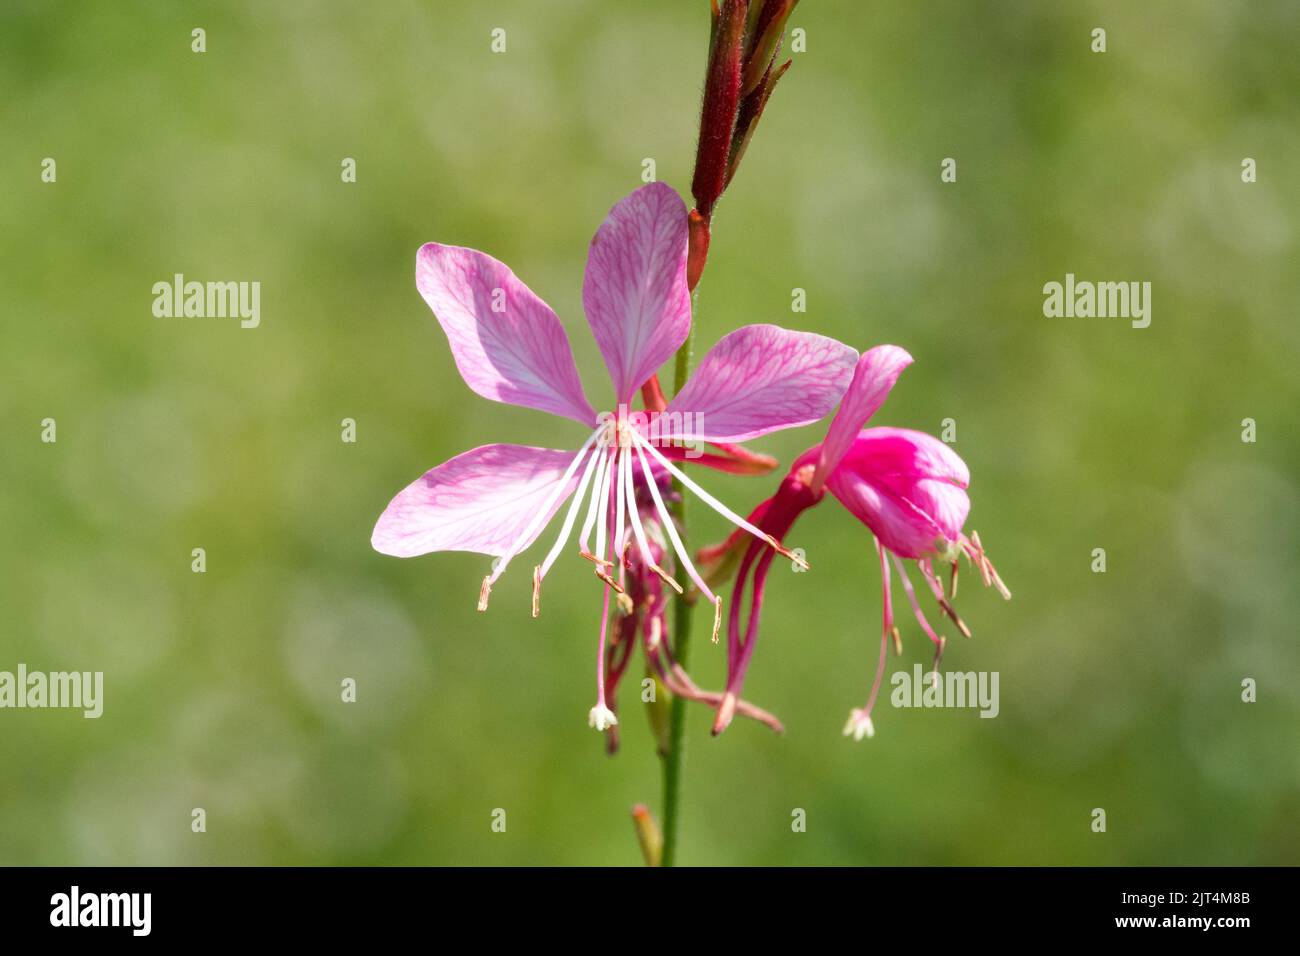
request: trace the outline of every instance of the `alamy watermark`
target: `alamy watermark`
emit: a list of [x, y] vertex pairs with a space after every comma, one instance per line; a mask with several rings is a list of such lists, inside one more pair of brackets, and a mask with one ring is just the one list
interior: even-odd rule
[[911, 674], [904, 671], [895, 672], [890, 679], [893, 687], [890, 699], [895, 708], [978, 708], [980, 718], [995, 718], [1000, 711], [999, 692], [1000, 672], [923, 672], [922, 665], [917, 663]]
[[56, 893], [50, 898], [51, 911], [49, 919], [51, 927], [129, 927], [135, 937], [149, 936], [151, 929], [151, 892], [105, 893], [82, 892], [79, 886], [73, 884], [68, 893]]
[[1043, 286], [1043, 314], [1050, 318], [1065, 318], [1117, 317], [1130, 319], [1133, 328], [1148, 328], [1151, 323], [1151, 282], [1076, 281], [1074, 273], [1066, 273], [1065, 282], [1050, 281]]
[[177, 272], [171, 282], [161, 281], [152, 284], [153, 298], [152, 314], [157, 318], [195, 317], [200, 318], [239, 318], [241, 328], [257, 328], [260, 323], [260, 281], [186, 281], [183, 274]]
[[16, 672], [0, 671], [0, 709], [51, 708], [82, 709], [86, 719], [100, 718], [103, 711], [103, 672], [56, 672], [28, 671], [26, 664], [18, 663]]

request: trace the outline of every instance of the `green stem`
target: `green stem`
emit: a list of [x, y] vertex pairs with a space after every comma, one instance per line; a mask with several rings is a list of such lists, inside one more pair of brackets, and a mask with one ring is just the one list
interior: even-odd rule
[[[665, 867], [673, 866], [675, 862], [684, 754], [686, 713], [686, 700], [679, 696], [673, 698], [670, 714], [668, 750], [663, 759], [663, 837], [661, 865]], [[693, 603], [680, 596], [675, 602], [671, 639], [676, 660], [685, 669], [688, 664]], [[694, 336], [694, 321], [686, 340], [676, 353], [674, 367], [674, 394], [683, 387], [690, 372], [691, 354]], [[686, 529], [685, 495], [679, 483], [675, 480], [674, 485], [678, 498], [672, 509], [683, 539], [687, 538]]]
[[[679, 696], [673, 699], [670, 713], [669, 748], [663, 762], [663, 845], [661, 865], [667, 867], [675, 864], [684, 751], [686, 715], [686, 700]], [[678, 663], [685, 667], [689, 650], [692, 604], [679, 598], [674, 605], [674, 651]]]

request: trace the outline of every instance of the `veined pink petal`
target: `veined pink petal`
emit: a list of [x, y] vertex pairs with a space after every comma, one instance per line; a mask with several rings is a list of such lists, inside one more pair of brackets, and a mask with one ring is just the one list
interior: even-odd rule
[[616, 203], [592, 240], [583, 285], [583, 301], [587, 319], [609, 370], [618, 402], [628, 402], [639, 388], [685, 342], [691, 323], [691, 305], [686, 280], [688, 233], [686, 206], [674, 190], [664, 183], [650, 183]]
[[659, 436], [736, 443], [777, 430], [811, 423], [826, 416], [844, 394], [852, 376], [858, 352], [836, 340], [817, 334], [787, 330], [771, 324], [748, 325], [726, 335], [710, 350], [682, 390], [669, 403], [661, 419]]
[[851, 445], [827, 481], [827, 487], [845, 507], [871, 529], [885, 547], [904, 558], [917, 558], [936, 553], [936, 540], [953, 541], [959, 537], [969, 511], [969, 499], [965, 490], [969, 483], [969, 472], [964, 462], [947, 445], [924, 433], [892, 427], [863, 430]]
[[519, 551], [531, 544], [572, 491], [579, 478], [574, 474], [561, 494], [555, 498], [536, 530], [521, 544], [518, 539], [552, 494], [574, 457], [574, 452], [495, 443], [468, 451], [432, 469], [397, 494], [379, 518], [372, 536], [372, 547], [382, 553], [399, 557], [410, 557], [435, 551], [468, 551], [497, 556], [506, 554], [516, 544]]
[[417, 253], [416, 286], [446, 332], [457, 367], [470, 388], [485, 398], [542, 410], [576, 420], [589, 427], [595, 423], [595, 414], [584, 394], [567, 337], [555, 313], [502, 263], [487, 254], [467, 248], [427, 243]]
[[847, 391], [832, 422], [822, 446], [822, 454], [812, 482], [814, 489], [820, 489], [867, 421], [883, 403], [901, 373], [914, 359], [905, 349], [891, 345], [882, 345], [871, 349], [861, 355]]

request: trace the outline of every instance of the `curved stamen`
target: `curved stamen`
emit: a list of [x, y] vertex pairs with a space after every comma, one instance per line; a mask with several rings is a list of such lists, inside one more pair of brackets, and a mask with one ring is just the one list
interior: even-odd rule
[[626, 582], [626, 531], [625, 512], [627, 504], [624, 475], [629, 465], [627, 449], [620, 446], [616, 452], [618, 470], [614, 495], [615, 500], [614, 533], [612, 547], [618, 575], [617, 580], [622, 587]]
[[882, 584], [882, 624], [881, 645], [876, 670], [865, 707], [853, 710], [844, 729], [844, 735], [852, 735], [858, 740], [874, 736], [874, 727], [871, 720], [871, 716], [882, 681], [890, 635], [898, 635], [893, 619], [890, 566], [885, 551], [879, 539], [872, 537], [878, 553]]
[[964, 637], [971, 638], [972, 634], [969, 628], [959, 616], [944, 594], [942, 583], [933, 569], [929, 557], [917, 562], [941, 610], [957, 627]]
[[597, 472], [579, 541], [581, 555], [599, 566], [604, 562], [589, 550], [589, 545], [591, 531], [595, 524], [601, 498], [601, 488], [607, 477], [611, 454], [607, 448], [600, 449], [601, 459]]
[[634, 445], [645, 479], [662, 526], [667, 533], [672, 544], [676, 555], [689, 577], [703, 596], [714, 605], [715, 612], [712, 639], [716, 644], [721, 618], [721, 603], [719, 598], [708, 588], [690, 560], [673, 520], [664, 504], [651, 468], [642, 451], [642, 446], [639, 442]]
[[614, 471], [617, 465], [618, 451], [615, 447], [610, 453], [610, 457], [599, 490], [599, 500], [597, 506], [597, 518], [595, 530], [596, 538], [595, 554], [598, 558], [596, 576], [602, 576], [604, 568], [613, 567], [612, 561], [608, 560], [607, 541], [609, 536], [610, 496], [613, 486]]
[[576, 522], [576, 518], [592, 478], [600, 463], [601, 449], [597, 448], [591, 451], [588, 462], [568, 511], [560, 534], [551, 550], [539, 568], [537, 577], [539, 581], [544, 578], [567, 543]]
[[631, 458], [629, 455], [624, 472], [625, 490], [625, 499], [629, 502], [628, 511], [633, 534], [644, 566], [656, 574], [679, 594], [684, 593], [682, 586], [661, 567], [654, 560], [635, 500], [633, 472]]
[[720, 502], [687, 476], [633, 429], [629, 432], [639, 448], [643, 448], [650, 452], [665, 469], [681, 482], [714, 511], [726, 518], [733, 524], [747, 531], [755, 537], [765, 542], [776, 551], [807, 571], [808, 565], [805, 559], [787, 550], [775, 538], [761, 530]]
[[972, 532], [969, 539], [963, 537], [961, 541], [962, 546], [967, 556], [979, 569], [984, 582], [985, 586], [994, 586], [1005, 599], [1011, 599], [1011, 593], [1000, 577], [984, 549], [977, 532]]
[[584, 443], [548, 497], [513, 543], [499, 559], [492, 573], [485, 578], [481, 588], [479, 610], [486, 610], [487, 596], [492, 586], [505, 571], [511, 561], [526, 545], [545, 520], [549, 517], [552, 508], [565, 492], [571, 479], [585, 457], [588, 450], [604, 429], [604, 425], [594, 431]]
[[935, 656], [932, 669], [933, 673], [933, 681], [937, 683], [938, 677], [938, 670], [946, 642], [945, 638], [937, 635], [931, 627], [918, 603], [915, 592], [901, 560], [895, 555], [891, 553], [892, 559], [902, 581], [903, 586], [917, 620], [926, 634], [935, 646]]

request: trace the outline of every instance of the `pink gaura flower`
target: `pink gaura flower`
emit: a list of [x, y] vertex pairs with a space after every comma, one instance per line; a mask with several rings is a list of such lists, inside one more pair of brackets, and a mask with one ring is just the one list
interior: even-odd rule
[[[873, 534], [881, 571], [883, 623], [879, 661], [866, 706], [852, 710], [845, 732], [858, 739], [875, 734], [870, 715], [881, 683], [889, 638], [900, 648], [900, 637], [894, 622], [891, 587], [891, 564], [897, 573], [918, 624], [934, 645], [936, 670], [946, 643], [926, 618], [903, 562], [914, 561], [942, 612], [966, 638], [971, 632], [954, 610], [958, 559], [964, 555], [979, 571], [986, 586], [995, 586], [1006, 599], [1011, 596], [985, 553], [977, 533], [962, 532], [970, 509], [968, 467], [950, 447], [926, 433], [898, 428], [862, 428], [883, 403], [903, 370], [914, 360], [904, 349], [889, 345], [873, 348], [860, 357], [851, 383], [822, 443], [807, 450], [795, 461], [775, 496], [759, 505], [749, 519], [778, 540], [782, 540], [802, 512], [823, 500], [827, 490]], [[701, 552], [701, 563], [714, 571], [739, 556], [740, 564], [728, 620], [728, 683], [713, 731], [718, 734], [729, 724], [755, 645], [765, 582], [773, 554], [750, 547], [735, 534], [720, 546]], [[935, 567], [935, 561], [951, 564], [948, 591]], [[750, 592], [750, 614], [742, 635], [741, 615], [747, 586]]]
[[683, 588], [662, 566], [633, 504], [637, 485], [643, 488], [681, 568], [715, 609], [715, 640], [721, 604], [690, 560], [651, 473], [659, 468], [765, 548], [789, 554], [775, 538], [725, 506], [693, 480], [658, 446], [708, 442], [723, 446], [820, 419], [836, 406], [852, 376], [857, 352], [833, 339], [767, 325], [745, 326], [720, 339], [676, 397], [656, 416], [627, 411], [638, 390], [685, 341], [690, 330], [691, 307], [686, 278], [688, 232], [686, 207], [672, 187], [654, 182], [617, 202], [591, 242], [582, 291], [585, 314], [613, 384], [612, 411], [598, 414], [586, 398], [566, 335], [555, 313], [503, 264], [485, 253], [429, 242], [417, 254], [417, 287], [447, 335], [456, 365], [467, 385], [484, 398], [545, 411], [579, 423], [585, 437], [577, 451], [496, 444], [474, 448], [432, 469], [397, 494], [377, 521], [371, 544], [380, 553], [403, 557], [448, 550], [477, 552], [497, 558], [481, 585], [478, 607], [485, 611], [492, 587], [515, 557], [530, 546], [571, 496], [555, 545], [533, 569], [533, 615], [539, 612], [541, 584], [573, 535], [583, 500], [587, 501], [577, 552], [593, 564], [603, 589], [597, 673], [597, 703], [588, 718], [601, 731], [617, 722], [606, 701], [605, 660], [611, 591], [625, 596], [628, 554], [677, 591]]

